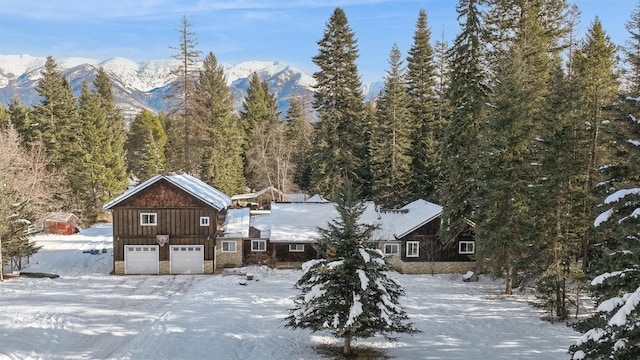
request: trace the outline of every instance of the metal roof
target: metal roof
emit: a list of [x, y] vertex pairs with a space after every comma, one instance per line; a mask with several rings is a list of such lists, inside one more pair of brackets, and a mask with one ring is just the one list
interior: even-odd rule
[[109, 210], [118, 204], [161, 180], [165, 180], [219, 211], [227, 208], [231, 203], [230, 197], [215, 188], [196, 178], [190, 175], [182, 173], [171, 173], [165, 174], [157, 175], [134, 187], [112, 200], [103, 206], [104, 210]]

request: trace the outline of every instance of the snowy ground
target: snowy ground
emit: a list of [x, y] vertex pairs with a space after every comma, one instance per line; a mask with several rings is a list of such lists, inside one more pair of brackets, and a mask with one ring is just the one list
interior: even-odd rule
[[[38, 236], [36, 241], [44, 247], [32, 260], [27, 271], [53, 272], [61, 276], [57, 279], [13, 278], [0, 284], [0, 359], [308, 359], [328, 359], [333, 358], [316, 350], [323, 345], [339, 342], [325, 334], [284, 330], [281, 321], [292, 304], [293, 285], [300, 271], [259, 268], [242, 269], [255, 274], [255, 279], [244, 286], [239, 286], [240, 276], [205, 275], [187, 276], [109, 276], [112, 263], [111, 226], [104, 223], [71, 236]], [[358, 340], [353, 344], [377, 349], [388, 359], [476, 359], [489, 360], [506, 359], [568, 359], [567, 349], [579, 335], [563, 324], [553, 324], [540, 320], [541, 314], [520, 298], [499, 296], [503, 284], [483, 278], [478, 283], [463, 283], [459, 275], [396, 275], [408, 294], [402, 301], [413, 322], [423, 333], [413, 336], [400, 334], [398, 342], [390, 343], [381, 338]], [[107, 248], [107, 254], [91, 255], [81, 251]]]

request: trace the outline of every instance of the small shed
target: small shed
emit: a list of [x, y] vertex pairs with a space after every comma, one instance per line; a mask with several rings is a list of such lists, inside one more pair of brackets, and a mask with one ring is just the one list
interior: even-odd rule
[[78, 232], [78, 226], [79, 218], [72, 213], [64, 212], [52, 212], [45, 217], [43, 221], [43, 230], [48, 233], [52, 234], [69, 235], [74, 234]]

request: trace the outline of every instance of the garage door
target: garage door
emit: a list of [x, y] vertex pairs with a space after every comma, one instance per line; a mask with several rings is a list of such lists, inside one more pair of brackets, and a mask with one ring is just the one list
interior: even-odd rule
[[125, 274], [159, 274], [159, 252], [158, 245], [125, 245]]
[[200, 274], [204, 272], [204, 245], [171, 245], [171, 274]]

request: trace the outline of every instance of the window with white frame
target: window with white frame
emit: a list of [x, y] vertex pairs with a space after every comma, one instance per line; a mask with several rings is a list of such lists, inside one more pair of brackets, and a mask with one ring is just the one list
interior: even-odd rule
[[202, 217], [200, 217], [200, 226], [201, 226], [205, 227], [210, 225], [210, 218], [206, 216]]
[[266, 251], [266, 240], [261, 240], [257, 239], [259, 240], [252, 240], [251, 243], [251, 251], [256, 252], [262, 252]]
[[406, 244], [406, 257], [418, 257], [419, 255], [419, 242], [417, 241], [407, 241]]
[[304, 244], [289, 244], [289, 251], [292, 252], [304, 252]]
[[143, 226], [156, 226], [157, 224], [157, 214], [155, 213], [141, 213], [140, 216], [140, 224]]
[[383, 250], [383, 254], [386, 256], [398, 255], [400, 251], [400, 247], [398, 243], [386, 243], [388, 244], [384, 244]]
[[459, 254], [467, 254], [467, 255], [471, 254], [475, 254], [475, 241], [460, 241], [459, 244]]
[[237, 247], [236, 241], [222, 241], [222, 252], [236, 252], [237, 250], [236, 245]]

